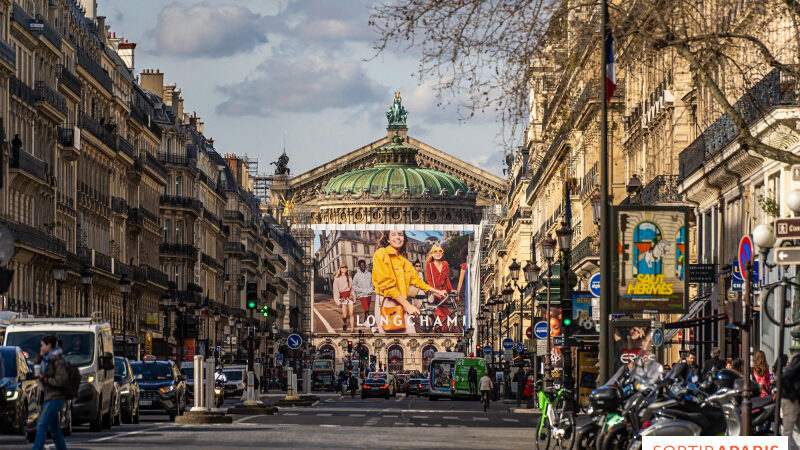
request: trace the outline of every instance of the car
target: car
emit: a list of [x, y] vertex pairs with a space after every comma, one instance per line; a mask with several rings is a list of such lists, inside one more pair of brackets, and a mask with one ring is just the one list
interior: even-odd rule
[[121, 415], [122, 422], [129, 423], [138, 424], [140, 417], [139, 407], [140, 391], [137, 381], [141, 379], [141, 375], [135, 375], [131, 368], [130, 362], [127, 358], [121, 357], [114, 357], [115, 367], [115, 382], [119, 388], [119, 392]]
[[407, 374], [398, 374], [397, 376], [396, 374], [397, 386], [397, 392], [404, 393], [406, 392], [406, 387], [407, 381], [409, 378]]
[[406, 384], [406, 396], [416, 395], [418, 397], [422, 396], [426, 396], [429, 389], [429, 385], [430, 381], [426, 379], [422, 378], [409, 378]]
[[[21, 348], [13, 346], [0, 346], [0, 391], [3, 395], [3, 400], [0, 400], [0, 426], [4, 432], [23, 435], [32, 441], [35, 436], [35, 432], [40, 413], [41, 397], [41, 392], [32, 367], [27, 361]], [[72, 435], [71, 403], [67, 401], [60, 413], [61, 426], [63, 435]]]
[[375, 372], [370, 372], [365, 379], [377, 378], [382, 378], [387, 381], [387, 383], [389, 386], [390, 396], [395, 397], [397, 394], [397, 389], [398, 389], [396, 377], [391, 373], [380, 371]]
[[169, 416], [170, 421], [174, 421], [176, 416], [181, 415], [186, 408], [186, 393], [185, 376], [180, 373], [175, 363], [171, 361], [159, 361], [151, 355], [147, 355], [143, 360], [131, 363], [132, 372], [136, 375], [141, 375], [141, 379], [137, 381], [140, 388], [140, 394], [139, 407], [140, 411], [153, 412], [163, 411]]
[[185, 361], [181, 363], [180, 373], [186, 377], [187, 400], [193, 401], [194, 391], [194, 361]]
[[384, 378], [378, 377], [373, 377], [369, 378], [366, 378], [362, 385], [361, 394], [362, 399], [373, 396], [383, 397], [387, 399], [391, 396], [391, 383]]
[[224, 367], [223, 372], [227, 379], [225, 387], [225, 397], [241, 397], [246, 389], [246, 373], [247, 367], [244, 365], [233, 365]]
[[30, 365], [39, 353], [41, 338], [47, 335], [53, 335], [61, 341], [65, 359], [80, 370], [81, 381], [77, 397], [71, 401], [71, 423], [78, 425], [88, 422], [92, 431], [111, 428], [115, 410], [113, 343], [110, 325], [105, 321], [92, 318], [25, 318], [15, 320], [6, 328], [5, 345], [21, 347]]

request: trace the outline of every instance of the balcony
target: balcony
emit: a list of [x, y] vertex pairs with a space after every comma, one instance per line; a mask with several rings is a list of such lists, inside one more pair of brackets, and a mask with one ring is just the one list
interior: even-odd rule
[[196, 159], [186, 155], [169, 154], [162, 152], [158, 152], [158, 159], [162, 164], [169, 165], [173, 165], [185, 167], [196, 167]]
[[[141, 231], [143, 227], [144, 223], [144, 217], [139, 208], [129, 208], [127, 212], [127, 216], [126, 220], [127, 228], [126, 227], [127, 232], [137, 236]], [[112, 209], [113, 207], [113, 201], [112, 203]]]
[[126, 139], [119, 135], [117, 135], [117, 149], [132, 159], [135, 159], [135, 149], [132, 144], [129, 143]]
[[31, 176], [45, 182], [47, 181], [48, 167], [46, 163], [38, 158], [28, 153], [20, 148], [12, 148], [11, 157], [9, 163], [10, 169], [18, 169], [23, 172], [25, 172]]
[[227, 253], [231, 253], [244, 254], [245, 250], [244, 244], [237, 242], [226, 242], [224, 245], [224, 251]]
[[222, 228], [222, 223], [221, 219], [210, 211], [204, 207], [203, 212], [203, 218], [214, 224], [217, 228]]
[[246, 250], [243, 255], [241, 259], [243, 260], [241, 261], [251, 261], [255, 264], [257, 265], [259, 260], [258, 256], [254, 251], [250, 250]]
[[142, 158], [140, 157], [135, 157], [132, 166], [128, 167], [126, 171], [126, 175], [127, 179], [133, 183], [138, 183], [141, 179], [143, 169]]
[[275, 275], [276, 273], [276, 269], [275, 265], [268, 261], [264, 261], [267, 263], [265, 265], [266, 269], [270, 274]]
[[[774, 108], [782, 106], [797, 106], [800, 102], [800, 90], [797, 85], [798, 81], [793, 77], [783, 74], [777, 69], [772, 71], [747, 91], [733, 106], [739, 113], [749, 127], [770, 112]], [[679, 173], [678, 182], [683, 180], [702, 167], [705, 159], [718, 153], [735, 141], [739, 136], [738, 128], [729, 116], [725, 114], [708, 127], [704, 132], [683, 151], [679, 155]]]
[[630, 204], [655, 205], [663, 203], [682, 203], [683, 199], [679, 192], [679, 175], [658, 175], [651, 180], [640, 192], [630, 199]]
[[288, 284], [285, 279], [281, 278], [274, 278], [272, 282], [276, 289], [282, 293], [284, 293], [288, 292]]
[[239, 211], [226, 210], [223, 215], [223, 219], [225, 220], [232, 221], [237, 221], [241, 223], [243, 226], [244, 222], [244, 214]]
[[81, 110], [79, 117], [80, 120], [79, 125], [81, 129], [87, 131], [113, 151], [116, 151], [116, 139], [114, 134], [109, 130], [105, 124], [102, 124]]
[[78, 65], [82, 68], [102, 86], [109, 93], [113, 93], [113, 83], [106, 70], [87, 53], [81, 48], [77, 47]]
[[125, 199], [118, 197], [111, 197], [111, 209], [113, 213], [123, 215], [127, 215], [129, 207]]
[[11, 68], [16, 68], [16, 53], [12, 47], [4, 40], [0, 37], [0, 59], [4, 62]]
[[55, 89], [43, 81], [40, 80], [35, 82], [35, 89], [36, 101], [47, 103], [59, 112], [64, 116], [68, 114], [66, 98]]
[[196, 260], [198, 251], [197, 248], [190, 244], [183, 244], [165, 243], [161, 243], [159, 250], [160, 254], [164, 255], [179, 256], [183, 256], [191, 258]]
[[166, 180], [168, 177], [166, 169], [162, 163], [158, 161], [156, 157], [149, 153], [145, 153], [144, 162], [147, 167], [152, 171]]
[[80, 130], [78, 127], [69, 126], [65, 127], [58, 127], [58, 141], [62, 148], [62, 158], [66, 161], [70, 162], [76, 160], [79, 154], [80, 146]]
[[160, 226], [160, 216], [157, 215], [150, 211], [145, 208], [139, 208], [140, 211], [144, 218], [149, 221], [156, 225], [157, 227]]
[[197, 216], [201, 215], [203, 208], [202, 203], [197, 199], [190, 197], [167, 195], [162, 195], [159, 202], [162, 207], [178, 208], [187, 209], [193, 211]]
[[271, 260], [274, 263], [278, 265], [281, 269], [285, 269], [286, 267], [286, 260], [280, 255], [272, 255]]
[[57, 254], [62, 256], [66, 254], [66, 246], [65, 242], [55, 237], [47, 235], [44, 231], [39, 230], [33, 227], [22, 223], [0, 219], [0, 223], [10, 231], [16, 240], [17, 245], [25, 245], [37, 249]]
[[20, 79], [15, 76], [11, 76], [9, 80], [9, 93], [14, 96], [18, 97], [21, 101], [35, 108], [36, 96], [34, 90]]
[[594, 237], [590, 236], [584, 239], [576, 246], [572, 250], [571, 255], [573, 264], [576, 265], [588, 258], [599, 259], [599, 247], [598, 243]]
[[224, 266], [216, 259], [205, 253], [201, 253], [201, 262], [212, 268], [220, 271], [224, 270]]
[[56, 70], [57, 77], [59, 84], [63, 86], [79, 97], [82, 95], [82, 83], [80, 79], [67, 68], [60, 64], [58, 64]]
[[168, 276], [159, 270], [148, 265], [144, 265], [146, 272], [146, 277], [148, 282], [164, 287], [168, 287], [169, 281]]

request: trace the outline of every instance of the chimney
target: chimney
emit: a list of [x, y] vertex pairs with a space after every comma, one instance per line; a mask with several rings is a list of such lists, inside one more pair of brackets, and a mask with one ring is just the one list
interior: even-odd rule
[[176, 117], [182, 118], [184, 114], [183, 109], [184, 100], [181, 96], [181, 90], [176, 88], [173, 92], [172, 106], [176, 114]]
[[146, 69], [140, 73], [140, 84], [142, 88], [155, 94], [160, 98], [164, 98], [164, 74], [158, 70]]
[[174, 108], [173, 100], [175, 99], [173, 94], [176, 87], [175, 83], [171, 84], [164, 85], [163, 90], [163, 95], [162, 100], [165, 105], [169, 106]]
[[105, 22], [106, 20], [106, 16], [96, 16], [97, 29], [98, 37], [100, 38], [101, 42], [106, 43], [107, 41], [107, 31]]
[[136, 43], [129, 42], [123, 38], [119, 44], [118, 53], [120, 57], [132, 73], [135, 73], [134, 58], [134, 52], [136, 45]]
[[[88, 18], [94, 20], [96, 17], [97, 9], [97, 5], [96, 0], [78, 0], [78, 2], [84, 10], [84, 15]], [[102, 31], [102, 28], [98, 27], [98, 29]]]

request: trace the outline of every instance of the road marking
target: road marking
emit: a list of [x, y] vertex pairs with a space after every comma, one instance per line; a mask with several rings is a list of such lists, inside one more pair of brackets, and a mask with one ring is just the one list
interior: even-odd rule
[[163, 428], [166, 428], [171, 426], [175, 426], [173, 423], [168, 425], [163, 425], [140, 430], [133, 431], [121, 434], [117, 434], [104, 437], [92, 440], [86, 442], [100, 442], [122, 437], [130, 436], [147, 432]]
[[283, 415], [288, 416], [296, 416], [300, 414], [298, 413], [283, 413]]
[[348, 416], [353, 417], [363, 417], [366, 415], [364, 414], [351, 414]]
[[318, 413], [317, 416], [332, 416], [332, 414], [330, 413]]
[[459, 418], [454, 416], [443, 416], [442, 419], [447, 420], [459, 420]]
[[397, 418], [400, 416], [396, 415], [385, 415], [382, 417], [387, 418]]
[[379, 420], [379, 418], [373, 417], [369, 419], [364, 423], [364, 426], [372, 426], [377, 424]]
[[426, 415], [421, 415], [417, 416], [412, 416], [412, 419], [426, 419], [429, 417]]
[[258, 417], [260, 416], [247, 416], [242, 418], [241, 418], [234, 421], [233, 423], [243, 423], [248, 420]]
[[401, 401], [405, 398], [401, 397], [399, 397], [394, 400], [397, 402]]
[[489, 421], [489, 419], [484, 417], [473, 417], [472, 420], [477, 421]]
[[324, 424], [323, 424], [319, 426], [321, 426], [322, 427], [327, 427], [329, 428], [340, 427], [340, 425]]
[[520, 422], [516, 419], [510, 418], [503, 418], [502, 420], [506, 422], [511, 422], [516, 423]]

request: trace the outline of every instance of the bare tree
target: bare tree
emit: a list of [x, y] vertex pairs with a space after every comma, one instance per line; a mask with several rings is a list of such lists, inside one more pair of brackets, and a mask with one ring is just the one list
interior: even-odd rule
[[[528, 102], [531, 74], [546, 64], [563, 73], [575, 68], [570, 58], [587, 45], [600, 46], [599, 2], [591, 0], [399, 0], [374, 8], [370, 23], [381, 34], [375, 48], [380, 52], [392, 44], [402, 44], [420, 49], [419, 75], [433, 80], [440, 96], [467, 95], [471, 111], [496, 111], [512, 141], [519, 125], [527, 125], [529, 115]], [[610, 0], [609, 27], [614, 35], [620, 59], [624, 62], [647, 62], [650, 55], [671, 50], [685, 61], [693, 73], [695, 85], [713, 100], [714, 105], [705, 105], [711, 115], [726, 114], [739, 130], [738, 141], [741, 146], [766, 158], [793, 164], [800, 163], [799, 156], [765, 143], [751, 133], [750, 125], [736, 101], [771, 70], [779, 70], [784, 77], [797, 81], [800, 76], [800, 40], [798, 34], [800, 19], [800, 0]]]

